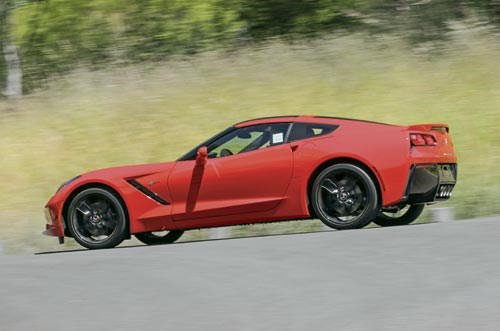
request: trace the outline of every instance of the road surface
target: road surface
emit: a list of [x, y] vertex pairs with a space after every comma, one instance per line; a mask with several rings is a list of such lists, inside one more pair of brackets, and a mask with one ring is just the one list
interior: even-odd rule
[[500, 330], [500, 216], [481, 220], [448, 222], [388, 228], [324, 232], [240, 239], [216, 240], [151, 247], [146, 246], [96, 251], [82, 251], [30, 256], [0, 256], [0, 330], [279, 330], [427, 330]]

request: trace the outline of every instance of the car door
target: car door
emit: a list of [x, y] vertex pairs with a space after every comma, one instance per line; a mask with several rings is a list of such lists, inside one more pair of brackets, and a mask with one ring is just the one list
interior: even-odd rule
[[270, 210], [275, 207], [283, 200], [291, 178], [293, 165], [293, 159], [290, 145], [284, 142], [289, 123], [276, 123], [236, 129], [212, 144], [208, 148], [209, 158], [203, 166], [197, 166], [195, 160], [178, 161], [169, 176], [168, 185], [171, 193], [173, 220], [178, 221]]

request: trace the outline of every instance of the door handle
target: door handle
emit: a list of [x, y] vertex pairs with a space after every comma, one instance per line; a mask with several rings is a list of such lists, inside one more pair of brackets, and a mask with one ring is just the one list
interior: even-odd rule
[[299, 144], [295, 143], [291, 143], [290, 146], [293, 153], [299, 146]]

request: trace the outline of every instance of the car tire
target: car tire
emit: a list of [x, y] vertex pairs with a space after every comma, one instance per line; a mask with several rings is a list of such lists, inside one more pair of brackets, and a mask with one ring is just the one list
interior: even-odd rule
[[424, 209], [425, 205], [423, 204], [418, 205], [409, 205], [407, 210], [402, 209], [402, 214], [400, 211], [399, 213], [393, 212], [381, 211], [377, 217], [372, 222], [382, 227], [408, 225], [414, 221], [420, 216]]
[[326, 225], [332, 228], [340, 230], [361, 228], [369, 224], [377, 215], [379, 208], [379, 199], [377, 189], [374, 180], [364, 169], [352, 164], [343, 163], [330, 166], [320, 172], [314, 181], [311, 192], [311, 203], [316, 216]]
[[163, 235], [154, 234], [156, 232], [150, 232], [138, 233], [134, 234], [137, 239], [143, 243], [149, 245], [156, 245], [171, 244], [177, 240], [183, 235], [184, 231], [182, 230], [172, 230]]
[[72, 200], [69, 206], [67, 216], [67, 222], [68, 230], [73, 238], [81, 245], [89, 249], [96, 249], [111, 248], [120, 244], [125, 238], [128, 230], [127, 225], [128, 221], [125, 207], [116, 194], [106, 189], [100, 188], [88, 188], [77, 194]]

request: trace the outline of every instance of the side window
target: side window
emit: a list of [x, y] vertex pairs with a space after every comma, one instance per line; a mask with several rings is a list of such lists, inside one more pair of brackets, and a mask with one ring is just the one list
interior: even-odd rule
[[246, 127], [237, 129], [229, 133], [218, 139], [208, 146], [207, 145], [209, 158], [223, 157], [242, 153], [277, 145], [284, 143], [287, 131], [290, 123], [273, 123], [271, 124], [264, 124]]
[[322, 124], [306, 123], [293, 123], [291, 131], [287, 141], [292, 141], [309, 138], [317, 136], [325, 135], [334, 131], [339, 126], [335, 125]]

